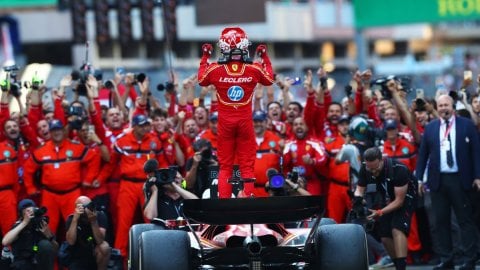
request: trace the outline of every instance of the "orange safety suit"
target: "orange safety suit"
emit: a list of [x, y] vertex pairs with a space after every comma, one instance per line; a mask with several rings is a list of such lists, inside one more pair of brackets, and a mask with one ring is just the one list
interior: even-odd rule
[[274, 132], [266, 130], [262, 140], [259, 145], [257, 142], [256, 159], [255, 158], [254, 174], [256, 179], [254, 184], [255, 188], [253, 192], [256, 197], [265, 197], [269, 196], [268, 192], [265, 189], [265, 185], [269, 180], [267, 174], [268, 169], [272, 168], [280, 172], [280, 160], [281, 154], [279, 144], [280, 139]]
[[[47, 214], [50, 218], [49, 227], [55, 233], [61, 216], [64, 220], [75, 210], [75, 201], [81, 194], [81, 188], [82, 182], [86, 184], [91, 184], [98, 172], [92, 162], [94, 157], [87, 147], [78, 142], [65, 139], [57, 146], [50, 140], [35, 150], [27, 161], [24, 167], [24, 178], [27, 194], [32, 195], [41, 189], [41, 205], [47, 208]], [[40, 169], [41, 171], [41, 178], [40, 182], [41, 186], [37, 187], [34, 183], [34, 174]], [[83, 179], [81, 173], [82, 166], [90, 168]]]
[[114, 246], [120, 250], [122, 255], [126, 255], [128, 244], [128, 232], [134, 221], [135, 212], [140, 210], [144, 204], [144, 198], [143, 187], [147, 177], [143, 169], [144, 163], [149, 159], [157, 159], [159, 163], [159, 168], [169, 167], [162, 150], [162, 146], [160, 141], [154, 133], [147, 133], [139, 142], [136, 138], [132, 130], [117, 137], [111, 157], [110, 163], [106, 165], [98, 177], [98, 181], [104, 181], [111, 173], [115, 169], [120, 172], [120, 184], [118, 198], [112, 203], [116, 203], [117, 209], [117, 223]]
[[0, 171], [2, 175], [0, 178], [0, 223], [1, 235], [3, 236], [11, 229], [17, 218], [16, 203], [17, 205], [17, 197], [15, 191], [14, 191], [18, 185], [18, 176], [17, 172], [18, 166], [18, 160], [17, 153], [13, 147], [8, 142], [4, 141], [0, 143]]
[[327, 197], [327, 216], [333, 219], [338, 223], [344, 223], [349, 210], [351, 209], [351, 199], [348, 194], [350, 186], [349, 178], [350, 180], [350, 166], [348, 162], [337, 164], [335, 158], [345, 142], [344, 138], [340, 135], [333, 138], [325, 138], [325, 148], [328, 154], [329, 158], [327, 167], [328, 171], [328, 175], [329, 185]]

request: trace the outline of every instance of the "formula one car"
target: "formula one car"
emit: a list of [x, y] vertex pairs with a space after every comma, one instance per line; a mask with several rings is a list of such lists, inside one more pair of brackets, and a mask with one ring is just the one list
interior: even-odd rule
[[[333, 224], [326, 219], [321, 219], [323, 211], [323, 196], [286, 196], [284, 197], [217, 199], [185, 200], [184, 205], [185, 225], [188, 230], [170, 229], [153, 224], [138, 224], [131, 228], [129, 238], [129, 269], [183, 270], [200, 269], [249, 269], [253, 270], [280, 269], [312, 269], [359, 270], [368, 269], [367, 246], [365, 231], [360, 225], [350, 224]], [[308, 228], [286, 228], [284, 224], [291, 222], [304, 220], [316, 216]], [[193, 223], [201, 224], [198, 229], [193, 229]]]

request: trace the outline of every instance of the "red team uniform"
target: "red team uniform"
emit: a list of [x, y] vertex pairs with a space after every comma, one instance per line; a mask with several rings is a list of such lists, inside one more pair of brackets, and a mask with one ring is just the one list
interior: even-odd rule
[[[199, 82], [201, 86], [215, 85], [217, 91], [218, 105], [218, 137], [222, 139], [218, 141], [218, 157], [220, 166], [218, 187], [220, 198], [231, 198], [232, 187], [227, 181], [232, 175], [234, 160], [238, 161], [242, 178], [254, 178], [254, 170], [256, 146], [252, 117], [252, 100], [257, 83], [264, 85], [269, 85], [273, 84], [271, 63], [267, 56], [265, 47], [260, 47], [264, 66], [258, 63], [251, 63], [245, 58], [248, 54], [248, 48], [249, 42], [245, 33], [239, 28], [226, 28], [222, 33], [219, 44], [223, 54], [230, 54], [227, 60], [220, 61], [209, 65], [208, 60], [211, 50], [211, 45], [207, 44], [203, 46], [203, 55], [198, 73]], [[253, 183], [244, 183], [244, 193], [248, 196], [253, 193]]]
[[[286, 142], [283, 154], [284, 164], [284, 170], [288, 172], [292, 170], [296, 166], [300, 176], [306, 179], [306, 189], [313, 195], [326, 195], [326, 181], [322, 182], [320, 174], [321, 167], [327, 162], [327, 157], [324, 149], [322, 145], [319, 141], [306, 137], [307, 138], [290, 140]], [[314, 164], [310, 165], [305, 164], [302, 158], [305, 155], [309, 155], [314, 160]]]

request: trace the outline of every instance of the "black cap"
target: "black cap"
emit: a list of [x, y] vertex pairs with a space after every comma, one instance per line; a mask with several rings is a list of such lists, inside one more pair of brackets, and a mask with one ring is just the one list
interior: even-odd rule
[[264, 111], [258, 110], [256, 111], [254, 111], [253, 116], [253, 120], [256, 121], [265, 121], [267, 117], [267, 115]]
[[350, 121], [350, 119], [348, 115], [343, 115], [339, 118], [338, 123], [346, 122], [349, 123]]
[[218, 112], [214, 111], [216, 112], [212, 112], [210, 115], [209, 120], [212, 121], [218, 121]]
[[132, 120], [132, 126], [136, 126], [138, 125], [143, 126], [141, 125], [149, 124], [148, 118], [144, 115], [142, 114], [138, 114], [134, 116]]
[[60, 120], [56, 119], [52, 119], [49, 124], [49, 130], [60, 129], [62, 129], [64, 127], [62, 122]]
[[36, 206], [35, 202], [30, 199], [25, 199], [21, 200], [18, 204], [18, 211], [21, 212], [26, 208], [31, 207], [36, 207]]
[[393, 119], [387, 119], [389, 120], [385, 120], [384, 127], [385, 130], [394, 129], [398, 128], [397, 121]]

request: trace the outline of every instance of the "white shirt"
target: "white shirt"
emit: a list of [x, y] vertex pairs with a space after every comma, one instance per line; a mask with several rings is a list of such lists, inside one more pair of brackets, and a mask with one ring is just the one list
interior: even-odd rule
[[455, 117], [452, 115], [449, 120], [449, 125], [451, 126], [449, 132], [451, 144], [451, 148], [453, 159], [453, 166], [449, 167], [447, 163], [447, 152], [450, 148], [450, 144], [448, 139], [448, 135], [446, 133], [448, 128], [444, 119], [441, 119], [440, 127], [439, 131], [440, 145], [440, 171], [443, 173], [453, 173], [458, 172], [458, 169], [456, 157], [456, 124]]

